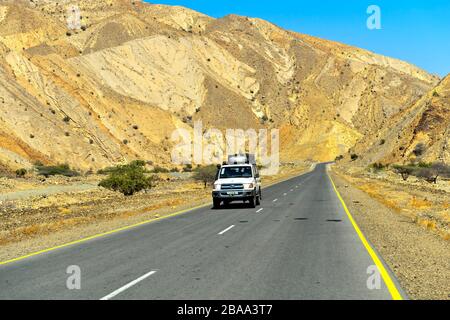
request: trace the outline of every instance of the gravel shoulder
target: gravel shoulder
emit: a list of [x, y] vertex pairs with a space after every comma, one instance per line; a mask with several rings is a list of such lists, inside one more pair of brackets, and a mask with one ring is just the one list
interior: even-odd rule
[[375, 247], [397, 277], [401, 285], [411, 299], [441, 299], [450, 300], [450, 241], [444, 239], [437, 234], [419, 225], [410, 216], [404, 215], [384, 205], [356, 187], [352, 185], [342, 176], [332, 172], [331, 174], [339, 191], [359, 226], [368, 239]]

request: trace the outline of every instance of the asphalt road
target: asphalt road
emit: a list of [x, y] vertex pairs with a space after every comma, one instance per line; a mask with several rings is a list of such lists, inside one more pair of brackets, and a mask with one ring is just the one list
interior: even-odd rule
[[[326, 172], [326, 165], [320, 164], [314, 171], [264, 189], [262, 205], [254, 209], [238, 204], [225, 209], [214, 210], [209, 206], [81, 243], [0, 266], [0, 299], [355, 299], [392, 299], [391, 292], [383, 279], [377, 288], [377, 274], [372, 276], [374, 261], [355, 230], [335, 192]], [[80, 267], [80, 289], [68, 290], [67, 285], [68, 275], [67, 268], [73, 265]]]

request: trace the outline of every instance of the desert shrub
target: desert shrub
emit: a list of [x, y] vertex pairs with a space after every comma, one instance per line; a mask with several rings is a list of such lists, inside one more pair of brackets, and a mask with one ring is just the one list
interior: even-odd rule
[[419, 178], [421, 178], [430, 183], [437, 183], [437, 180], [439, 175], [436, 170], [434, 170], [431, 168], [421, 168], [415, 172], [415, 176]]
[[384, 145], [386, 141], [385, 139], [381, 139], [380, 141], [380, 145]]
[[135, 160], [131, 162], [130, 165], [136, 166], [145, 167], [146, 163], [146, 161], [142, 160]]
[[172, 168], [170, 171], [170, 172], [177, 173], [179, 172], [179, 169], [177, 168]]
[[339, 161], [343, 159], [345, 157], [342, 155], [340, 155], [336, 157], [335, 160], [335, 161]]
[[439, 175], [445, 178], [450, 178], [450, 165], [447, 164], [442, 162], [436, 162], [438, 163], [433, 163], [431, 166], [432, 169], [436, 171]]
[[411, 174], [426, 181], [432, 183], [437, 183], [438, 177], [450, 178], [450, 166], [444, 163], [439, 162], [433, 163], [429, 163], [421, 162], [417, 164], [411, 164], [404, 166], [400, 166], [398, 165], [394, 166], [395, 171], [402, 175], [402, 178], [406, 181]]
[[150, 172], [155, 173], [168, 173], [169, 171], [168, 169], [160, 166], [155, 166], [153, 170]]
[[70, 177], [79, 176], [79, 173], [76, 171], [71, 169], [68, 164], [58, 164], [60, 165], [52, 166], [36, 166], [37, 171], [39, 176], [40, 175], [45, 176], [46, 178], [50, 176], [59, 175]]
[[126, 165], [120, 165], [115, 167], [109, 168], [109, 176], [105, 179], [102, 180], [99, 184], [99, 186], [110, 190], [120, 192], [126, 196], [130, 196], [139, 191], [146, 189], [150, 189], [152, 186], [153, 178], [145, 175], [146, 169], [140, 164], [143, 164], [139, 162], [133, 162]]
[[105, 167], [107, 168], [99, 169], [97, 172], [97, 174], [103, 175], [111, 173], [113, 170], [114, 172], [115, 167]]
[[415, 147], [413, 151], [414, 155], [418, 157], [419, 156], [420, 156], [425, 152], [426, 148], [424, 144], [422, 143], [418, 143]]
[[385, 169], [387, 166], [381, 163], [374, 163], [370, 165], [370, 169], [371, 168], [376, 171], [380, 171]]
[[422, 161], [420, 162], [416, 165], [420, 168], [430, 168], [432, 167], [432, 163], [429, 163], [423, 162]]
[[17, 177], [24, 177], [26, 175], [27, 171], [26, 169], [22, 168], [17, 170], [16, 169], [15, 173]]
[[192, 172], [192, 165], [190, 164], [186, 164], [183, 169], [183, 172]]
[[216, 165], [207, 165], [209, 166], [205, 166], [196, 168], [193, 178], [198, 181], [202, 181], [204, 183], [205, 189], [208, 183], [213, 183], [217, 174], [218, 169]]
[[413, 174], [414, 170], [414, 168], [410, 166], [394, 165], [394, 171], [401, 175], [402, 179], [405, 181], [407, 181], [410, 175]]
[[351, 160], [354, 161], [358, 159], [358, 155], [356, 154], [351, 154]]

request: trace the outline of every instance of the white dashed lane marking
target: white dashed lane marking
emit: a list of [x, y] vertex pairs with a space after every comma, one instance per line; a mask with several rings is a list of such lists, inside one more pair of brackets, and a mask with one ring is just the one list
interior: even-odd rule
[[104, 297], [99, 300], [109, 300], [113, 298], [122, 292], [130, 288], [140, 282], [144, 280], [155, 273], [157, 272], [155, 271], [151, 271], [132, 281]]
[[231, 226], [218, 233], [218, 235], [221, 235], [233, 228], [235, 225], [231, 225]]

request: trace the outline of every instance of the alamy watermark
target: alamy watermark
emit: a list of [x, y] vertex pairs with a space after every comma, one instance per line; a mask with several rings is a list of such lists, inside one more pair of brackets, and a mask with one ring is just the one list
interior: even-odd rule
[[80, 290], [81, 288], [81, 268], [77, 265], [71, 265], [67, 267], [66, 272], [69, 276], [66, 281], [66, 288], [70, 290]]
[[[171, 137], [172, 142], [177, 143], [171, 152], [172, 162], [177, 165], [186, 164], [206, 165], [213, 164], [220, 164], [226, 159], [228, 155], [248, 153], [255, 154], [258, 162], [262, 166], [261, 175], [273, 175], [279, 172], [279, 129], [261, 129], [257, 130], [253, 129], [226, 129], [224, 133], [221, 130], [213, 128], [204, 131], [202, 121], [195, 121], [193, 130], [189, 130], [181, 128], [174, 130]], [[270, 141], [270, 155], [269, 152], [269, 139]]]
[[367, 9], [367, 14], [371, 15], [367, 18], [366, 26], [367, 25], [368, 30], [379, 30], [382, 28], [381, 23], [381, 10], [379, 6], [377, 5], [370, 5]]
[[369, 290], [377, 290], [381, 289], [381, 274], [377, 266], [376, 265], [372, 265], [367, 268], [367, 273], [369, 276], [366, 283]]

